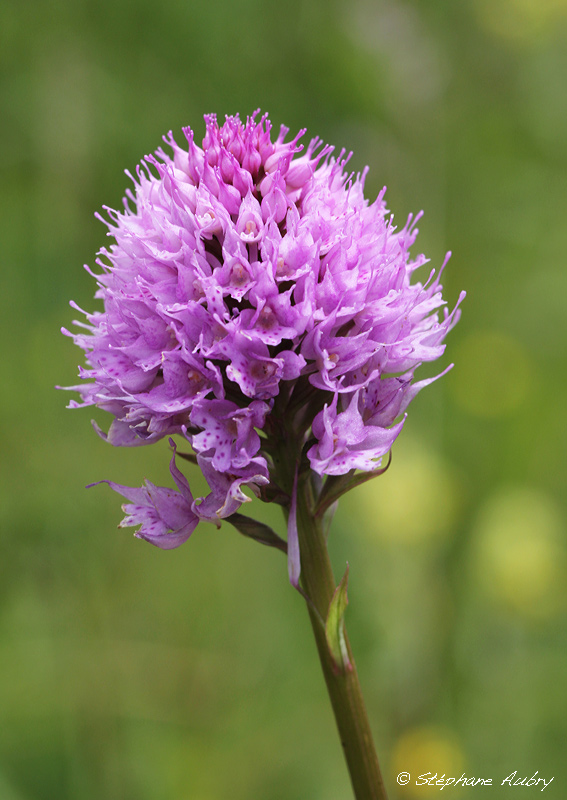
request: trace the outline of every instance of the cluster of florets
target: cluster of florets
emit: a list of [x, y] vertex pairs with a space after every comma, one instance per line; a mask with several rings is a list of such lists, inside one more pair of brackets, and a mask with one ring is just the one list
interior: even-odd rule
[[257, 492], [271, 481], [270, 458], [261, 435], [284, 386], [291, 405], [298, 385], [314, 413], [306, 426], [303, 414], [300, 447], [312, 441], [305, 453], [313, 471], [324, 476], [377, 468], [401, 429], [404, 409], [426, 381], [412, 382], [417, 365], [438, 358], [444, 350], [443, 339], [457, 319], [457, 312], [437, 314], [443, 304], [439, 275], [430, 274], [427, 283], [410, 282], [414, 271], [427, 262], [423, 255], [412, 260], [408, 252], [416, 237], [415, 218], [396, 231], [385, 207], [383, 191], [372, 205], [363, 196], [364, 176], [345, 173], [348, 157], [314, 138], [300, 156], [302, 131], [288, 143], [284, 126], [272, 142], [270, 121], [255, 114], [244, 125], [236, 115], [219, 127], [215, 115], [207, 116], [202, 149], [196, 145], [190, 128], [183, 129], [189, 149], [180, 148], [170, 132], [164, 139], [173, 155], [160, 150], [144, 159], [120, 212], [107, 209], [109, 233], [115, 243], [100, 251], [97, 297], [104, 301], [104, 310], [87, 315], [86, 331], [72, 336], [85, 352], [89, 368], [79, 371], [86, 383], [73, 387], [82, 395], [82, 406], [96, 405], [115, 416], [107, 434], [97, 431], [113, 445], [136, 446], [178, 434], [189, 442], [212, 493], [195, 501], [182, 474], [171, 464], [179, 492], [148, 485], [136, 490], [111, 484], [132, 502], [126, 524], [143, 523], [138, 535], [164, 547], [175, 546], [188, 537], [200, 518], [214, 521], [233, 514], [246, 498], [245, 485]]

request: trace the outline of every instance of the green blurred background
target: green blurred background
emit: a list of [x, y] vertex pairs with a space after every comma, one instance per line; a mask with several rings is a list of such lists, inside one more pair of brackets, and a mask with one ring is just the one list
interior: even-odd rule
[[[104, 486], [85, 492], [85, 484], [104, 478], [131, 485], [169, 482], [167, 443], [121, 452], [103, 443], [90, 428], [90, 411], [65, 411], [69, 397], [52, 386], [75, 383], [80, 351], [58, 332], [76, 317], [67, 300], [93, 310], [94, 283], [82, 268], [105, 241], [105, 228], [92, 216], [104, 203], [117, 208], [128, 182], [122, 171], [159, 146], [163, 132], [190, 124], [202, 139], [204, 112], [248, 114], [260, 105], [274, 121], [354, 151], [353, 169], [369, 164], [368, 197], [387, 184], [389, 206], [401, 223], [410, 212], [426, 209], [417, 245], [439, 266], [447, 249], [454, 251], [443, 281], [449, 305], [467, 288], [462, 321], [449, 337], [444, 366], [454, 360], [455, 370], [418, 397], [394, 451], [391, 471], [343, 501], [332, 529], [331, 550], [338, 575], [350, 561], [349, 628], [387, 781], [395, 798], [428, 797], [437, 791], [395, 786], [398, 771], [490, 777], [556, 776], [545, 797], [567, 796], [566, 476], [567, 297], [567, 0], [334, 0], [163, 2], [116, 0], [2, 0], [0, 7], [1, 331], [0, 800], [342, 800], [351, 794], [302, 600], [287, 584], [285, 559], [227, 529], [200, 528], [179, 551], [162, 552], [117, 529], [121, 500]], [[444, 798], [482, 791], [492, 797], [510, 797], [510, 787], [445, 790]], [[256, 515], [282, 526], [270, 508], [257, 507]], [[205, 489], [196, 473], [188, 474], [197, 495]]]

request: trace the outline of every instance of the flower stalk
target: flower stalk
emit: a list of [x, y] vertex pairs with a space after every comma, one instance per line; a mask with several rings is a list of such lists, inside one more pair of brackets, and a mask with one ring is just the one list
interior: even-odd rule
[[[318, 513], [323, 488], [317, 480], [318, 476], [302, 461], [298, 462], [296, 436], [280, 438], [272, 453], [274, 472], [280, 483], [295, 497], [294, 510], [300, 556], [301, 592], [305, 597], [319, 658], [356, 800], [388, 800], [351, 647], [343, 625], [343, 646], [346, 650], [345, 666], [338, 665], [330, 648], [325, 625], [337, 587], [329, 555], [323, 515]], [[290, 506], [283, 506], [284, 513], [289, 523]], [[280, 431], [285, 430], [284, 426], [277, 426]]]
[[322, 620], [325, 620], [336, 586], [321, 520], [316, 518], [313, 509], [313, 499], [309, 481], [303, 480], [298, 487], [297, 504], [297, 522], [301, 559], [301, 583], [304, 591], [312, 604], [307, 604], [319, 657], [353, 788], [355, 800], [388, 800], [375, 748], [354, 659], [348, 638], [345, 631], [345, 639], [351, 668], [338, 670], [328, 645]]

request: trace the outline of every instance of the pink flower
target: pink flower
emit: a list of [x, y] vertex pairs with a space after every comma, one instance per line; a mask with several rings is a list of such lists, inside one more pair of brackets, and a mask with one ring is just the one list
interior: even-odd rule
[[416, 216], [397, 231], [384, 203], [384, 190], [371, 205], [363, 196], [364, 176], [346, 173], [348, 157], [314, 138], [302, 154], [301, 133], [288, 143], [284, 126], [273, 140], [270, 121], [254, 114], [243, 124], [236, 115], [219, 127], [215, 115], [207, 116], [203, 148], [196, 146], [191, 129], [184, 129], [188, 149], [181, 148], [170, 133], [164, 138], [172, 154], [160, 149], [141, 163], [120, 212], [107, 209], [110, 246], [99, 251], [98, 297], [104, 310], [85, 314], [87, 321], [72, 338], [85, 351], [88, 368], [79, 371], [84, 383], [74, 387], [85, 405], [97, 405], [115, 417], [103, 438], [118, 446], [137, 446], [177, 434], [189, 442], [212, 490], [201, 502], [193, 502], [184, 478], [171, 466], [179, 492], [152, 486], [137, 490], [109, 484], [132, 501], [124, 524], [142, 524], [138, 535], [162, 546], [176, 546], [187, 538], [199, 518], [218, 519], [232, 514], [246, 498], [245, 485], [257, 494], [274, 480], [270, 438], [280, 435], [281, 399], [285, 396], [291, 410], [285, 418], [286, 435], [297, 437], [298, 460], [304, 445], [311, 468], [321, 475], [340, 475], [354, 469], [374, 470], [401, 430], [403, 419], [395, 423], [419, 389], [431, 381], [413, 382], [414, 371], [422, 362], [435, 360], [444, 352], [444, 337], [458, 320], [459, 311], [446, 312], [438, 275], [432, 272], [422, 284], [413, 274], [428, 261], [422, 254], [412, 259], [409, 251], [417, 236]]

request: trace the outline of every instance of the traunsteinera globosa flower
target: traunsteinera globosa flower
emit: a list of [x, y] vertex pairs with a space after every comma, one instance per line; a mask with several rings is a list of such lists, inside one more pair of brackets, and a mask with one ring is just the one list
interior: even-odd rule
[[[331, 501], [353, 482], [354, 470], [377, 472], [403, 425], [408, 404], [431, 379], [414, 382], [414, 371], [422, 363], [435, 360], [444, 352], [444, 337], [457, 321], [460, 311], [444, 312], [439, 273], [412, 282], [414, 273], [427, 262], [426, 256], [409, 257], [419, 214], [397, 231], [384, 203], [384, 189], [371, 205], [362, 195], [366, 171], [356, 176], [345, 171], [349, 156], [313, 138], [305, 150], [299, 142], [305, 130], [286, 143], [287, 127], [273, 140], [270, 121], [256, 112], [243, 124], [236, 115], [219, 127], [215, 115], [205, 116], [206, 135], [200, 148], [190, 128], [183, 129], [187, 148], [179, 146], [170, 132], [164, 139], [172, 154], [160, 149], [142, 161], [120, 212], [106, 208], [111, 246], [100, 250], [97, 298], [103, 301], [103, 310], [85, 314], [87, 321], [71, 338], [85, 351], [88, 369], [80, 368], [81, 385], [68, 387], [81, 393], [82, 403], [70, 402], [72, 407], [96, 405], [114, 415], [107, 434], [95, 425], [100, 436], [116, 446], [138, 446], [176, 435], [187, 442], [211, 490], [207, 497], [194, 499], [173, 455], [170, 468], [177, 490], [152, 485], [131, 488], [107, 482], [128, 500], [122, 525], [141, 525], [135, 535], [167, 550], [185, 542], [200, 521], [238, 520], [242, 532], [247, 524], [237, 510], [246, 501], [245, 486], [264, 500], [275, 500], [293, 511], [293, 495], [299, 475], [309, 473], [316, 495]], [[291, 581], [298, 584], [299, 555], [291, 512], [288, 537]], [[246, 532], [262, 540], [254, 526]], [[285, 466], [282, 452], [293, 453]]]

